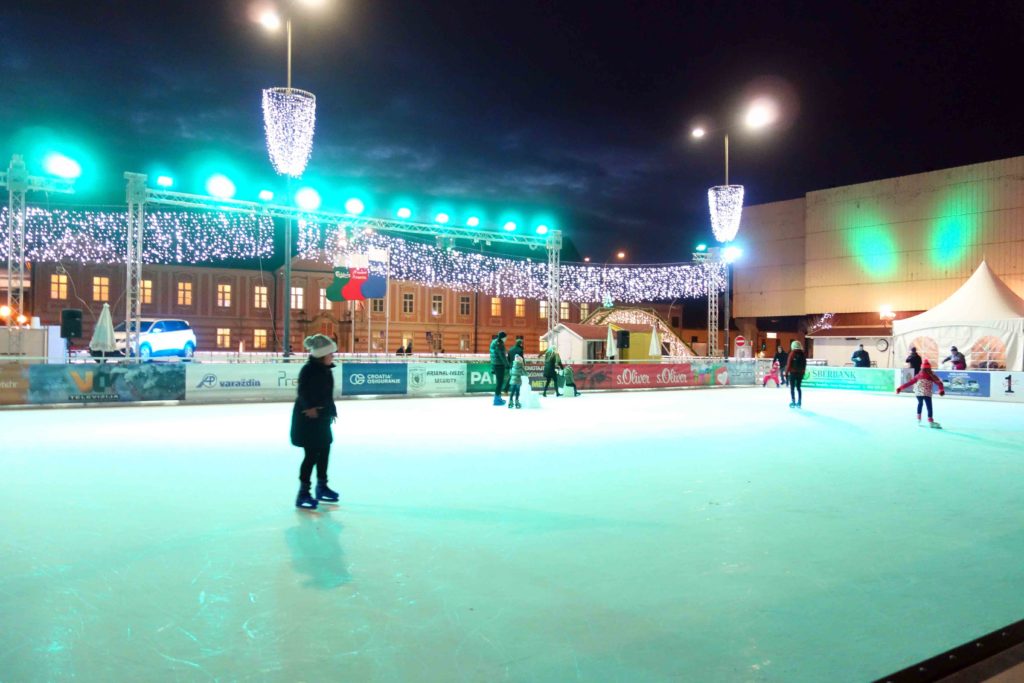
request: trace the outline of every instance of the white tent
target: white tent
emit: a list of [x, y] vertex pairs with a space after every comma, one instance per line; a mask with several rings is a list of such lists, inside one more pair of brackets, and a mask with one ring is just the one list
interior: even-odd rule
[[908, 353], [911, 346], [916, 346], [921, 356], [935, 363], [948, 356], [950, 347], [955, 345], [965, 355], [969, 369], [980, 368], [1004, 368], [1017, 371], [1024, 369], [1024, 300], [1010, 289], [983, 261], [976, 271], [955, 293], [931, 309], [916, 316], [892, 322], [897, 366]]

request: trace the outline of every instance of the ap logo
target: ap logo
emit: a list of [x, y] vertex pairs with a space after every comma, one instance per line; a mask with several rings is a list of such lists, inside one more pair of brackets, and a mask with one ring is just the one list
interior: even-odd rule
[[215, 387], [217, 383], [217, 375], [210, 373], [206, 373], [200, 381], [196, 386], [196, 388], [208, 388]]

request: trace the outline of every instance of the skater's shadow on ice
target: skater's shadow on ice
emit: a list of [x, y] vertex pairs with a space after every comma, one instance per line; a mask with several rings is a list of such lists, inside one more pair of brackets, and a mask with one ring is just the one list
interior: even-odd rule
[[296, 511], [297, 525], [289, 529], [285, 533], [287, 544], [292, 556], [292, 566], [300, 574], [309, 576], [303, 585], [326, 590], [339, 587], [350, 582], [351, 578], [345, 556], [340, 543], [340, 535], [343, 527], [327, 510], [314, 513]]
[[844, 428], [851, 431], [860, 432], [865, 431], [862, 425], [856, 422], [841, 419], [829, 416], [810, 410], [799, 408], [792, 411], [797, 415], [807, 418], [813, 418], [817, 424], [834, 428]]

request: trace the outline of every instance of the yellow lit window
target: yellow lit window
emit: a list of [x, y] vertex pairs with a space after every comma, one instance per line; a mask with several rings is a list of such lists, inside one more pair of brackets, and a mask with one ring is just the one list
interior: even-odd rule
[[232, 288], [230, 284], [217, 284], [217, 303], [218, 307], [231, 307], [231, 302]]
[[103, 276], [93, 276], [93, 301], [109, 301], [109, 277]]
[[66, 300], [68, 296], [68, 276], [65, 274], [51, 274], [50, 279], [50, 298], [54, 300]]
[[501, 297], [491, 297], [491, 316], [496, 317], [501, 317]]
[[153, 300], [153, 280], [141, 280], [140, 285], [140, 300], [142, 304], [152, 304]]
[[177, 305], [182, 306], [192, 306], [192, 282], [188, 281], [179, 281], [177, 284]]
[[254, 288], [254, 308], [268, 308], [268, 287], [264, 285], [256, 285]]
[[230, 348], [230, 328], [217, 328], [216, 337], [216, 342], [217, 348]]
[[254, 349], [266, 349], [268, 346], [268, 333], [266, 329], [255, 329], [253, 335], [253, 345]]
[[515, 318], [523, 318], [526, 314], [525, 310], [526, 306], [526, 301], [522, 298], [516, 298], [515, 301]]

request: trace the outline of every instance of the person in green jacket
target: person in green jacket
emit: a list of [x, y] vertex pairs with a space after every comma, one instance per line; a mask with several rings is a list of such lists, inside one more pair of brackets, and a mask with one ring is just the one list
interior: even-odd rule
[[545, 382], [542, 395], [546, 397], [546, 392], [550, 383], [554, 382], [555, 394], [557, 396], [562, 395], [558, 392], [557, 379], [557, 368], [563, 368], [564, 366], [558, 353], [556, 348], [552, 346], [547, 349], [544, 355], [544, 374]]
[[493, 400], [493, 405], [500, 406], [506, 403], [501, 397], [501, 393], [504, 387], [506, 370], [509, 368], [509, 361], [504, 341], [507, 335], [505, 331], [500, 331], [492, 341], [489, 348], [492, 371], [495, 377], [495, 390]]

